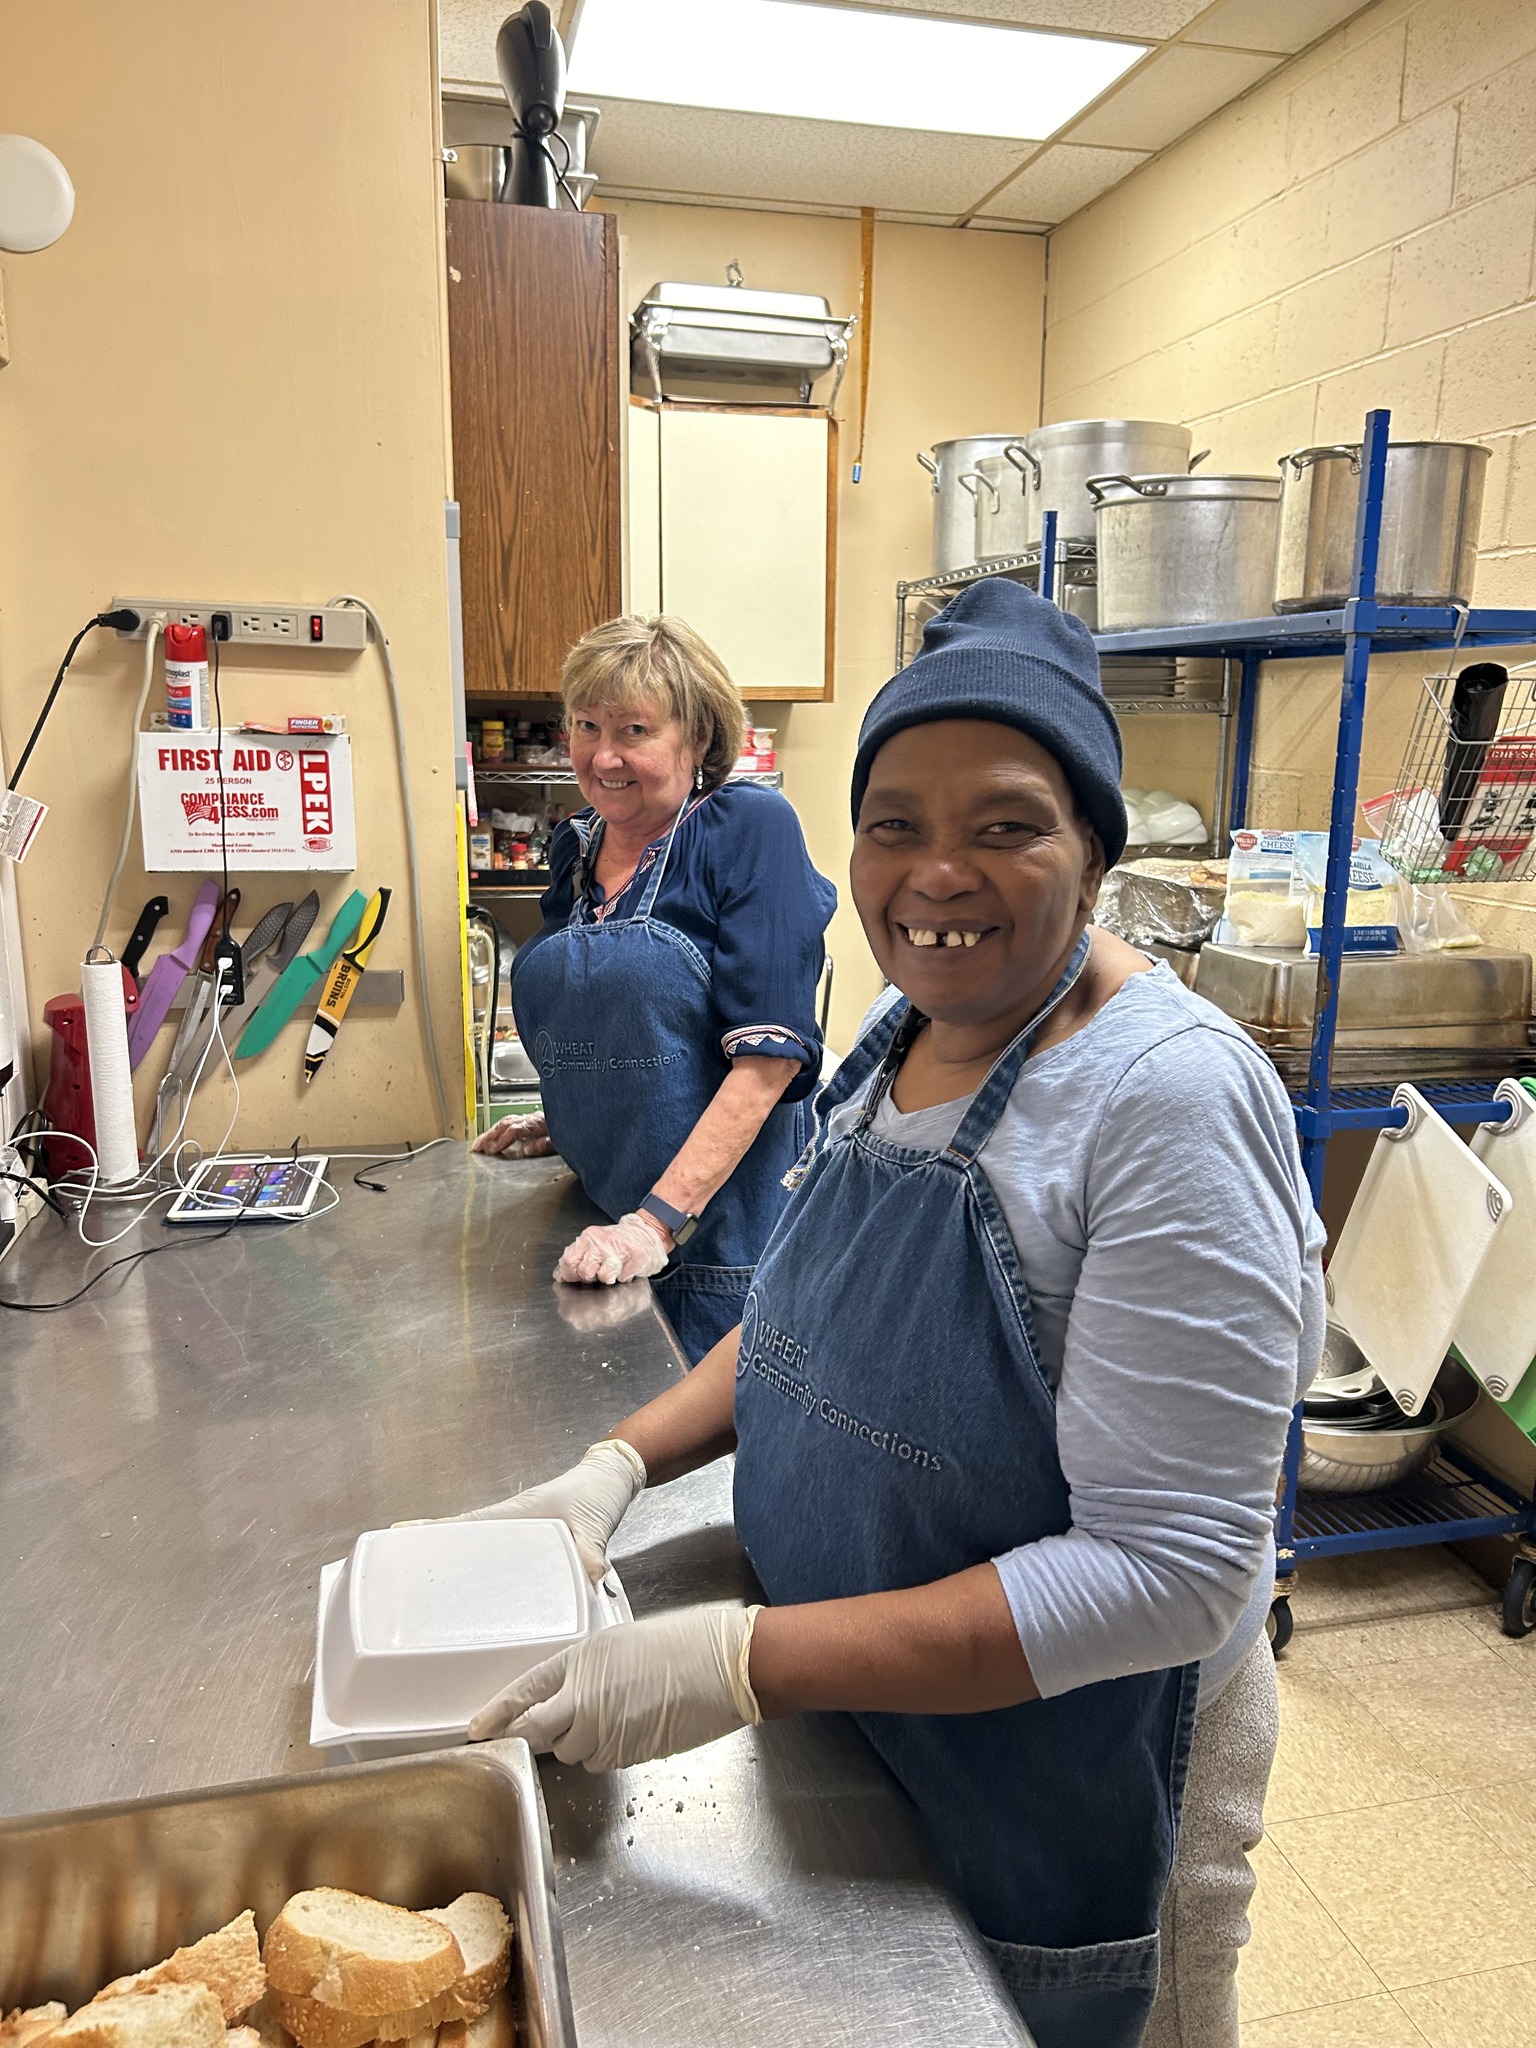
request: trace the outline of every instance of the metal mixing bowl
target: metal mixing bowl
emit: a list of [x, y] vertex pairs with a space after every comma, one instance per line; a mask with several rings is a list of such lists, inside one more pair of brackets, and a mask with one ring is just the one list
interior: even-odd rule
[[[1424, 1468], [1433, 1459], [1438, 1436], [1469, 1413], [1480, 1397], [1476, 1381], [1453, 1359], [1446, 1359], [1420, 1413], [1397, 1428], [1353, 1428], [1305, 1419], [1299, 1485], [1305, 1491], [1340, 1494], [1382, 1491]], [[1348, 1339], [1334, 1353], [1340, 1360], [1334, 1373], [1350, 1369], [1342, 1363]]]

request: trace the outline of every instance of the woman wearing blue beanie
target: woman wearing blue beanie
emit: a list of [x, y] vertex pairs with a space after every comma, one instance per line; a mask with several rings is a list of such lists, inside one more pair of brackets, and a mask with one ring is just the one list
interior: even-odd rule
[[1236, 1967], [1278, 1718], [1265, 1627], [1273, 1576], [1272, 1510], [1290, 1411], [1317, 1367], [1324, 1321], [1320, 1242], [1283, 1087], [1252, 1041], [1170, 972], [1090, 923], [1101, 880], [1125, 846], [1118, 734], [1083, 626], [1013, 583], [976, 583], [927, 627], [921, 654], [876, 697], [863, 724], [852, 780], [854, 901], [890, 989], [817, 1105], [817, 1133], [755, 1275], [743, 1322], [676, 1388], [613, 1430], [637, 1476], [620, 1501], [578, 1483], [531, 1512], [566, 1513], [598, 1559], [634, 1492], [735, 1449], [735, 1525], [771, 1606], [690, 1608], [610, 1630], [530, 1674], [478, 1715], [472, 1734], [514, 1733], [592, 1769], [624, 1767], [796, 1709], [847, 1709], [915, 1803], [938, 1866], [969, 1907], [1040, 2048], [1237, 2048]]

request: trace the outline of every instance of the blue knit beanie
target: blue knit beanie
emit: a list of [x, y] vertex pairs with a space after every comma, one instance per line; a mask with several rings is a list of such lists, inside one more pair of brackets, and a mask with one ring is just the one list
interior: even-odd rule
[[1097, 651], [1085, 624], [1015, 581], [993, 576], [966, 587], [925, 627], [919, 652], [875, 697], [862, 723], [850, 794], [855, 829], [874, 757], [886, 742], [908, 727], [947, 719], [985, 720], [1012, 726], [1037, 742], [1056, 759], [1113, 865], [1124, 851], [1128, 824], [1120, 788], [1122, 756], [1119, 729], [1101, 688]]

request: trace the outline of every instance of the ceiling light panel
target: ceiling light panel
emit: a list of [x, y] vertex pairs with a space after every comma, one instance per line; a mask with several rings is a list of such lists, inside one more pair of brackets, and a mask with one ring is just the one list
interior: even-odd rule
[[965, 135], [1042, 140], [1094, 99], [1143, 55], [1147, 46], [791, 0], [584, 0], [571, 56], [569, 86], [573, 94]]

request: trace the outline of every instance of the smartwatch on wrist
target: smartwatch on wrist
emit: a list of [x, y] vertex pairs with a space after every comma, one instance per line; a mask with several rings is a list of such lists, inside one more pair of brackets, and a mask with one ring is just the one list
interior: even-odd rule
[[639, 1209], [647, 1212], [665, 1225], [672, 1237], [674, 1244], [680, 1247], [690, 1239], [696, 1230], [700, 1220], [697, 1215], [676, 1208], [652, 1191], [638, 1203]]

